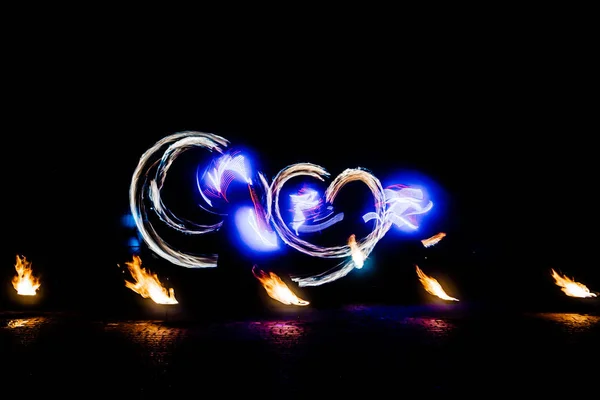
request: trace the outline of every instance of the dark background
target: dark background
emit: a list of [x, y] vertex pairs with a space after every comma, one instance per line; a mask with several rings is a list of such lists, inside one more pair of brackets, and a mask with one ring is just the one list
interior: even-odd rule
[[[332, 284], [295, 290], [317, 307], [354, 302], [414, 303], [433, 300], [423, 293], [414, 270], [415, 263], [442, 282], [450, 293], [469, 303], [534, 307], [559, 307], [574, 304], [552, 283], [551, 267], [597, 290], [600, 286], [595, 247], [598, 214], [595, 203], [596, 113], [592, 100], [597, 92], [597, 69], [584, 42], [549, 37], [545, 39], [466, 35], [436, 38], [403, 47], [381, 42], [322, 43], [319, 48], [288, 45], [261, 51], [249, 44], [224, 52], [228, 59], [212, 56], [197, 62], [174, 54], [165, 59], [150, 48], [131, 52], [124, 46], [96, 52], [69, 47], [65, 49], [38, 42], [35, 47], [15, 49], [6, 80], [4, 143], [5, 166], [3, 239], [1, 271], [3, 309], [18, 307], [11, 285], [16, 254], [26, 255], [41, 278], [40, 301], [45, 307], [91, 310], [121, 310], [140, 297], [125, 287], [120, 266], [131, 258], [126, 240], [133, 234], [120, 224], [127, 211], [130, 178], [141, 154], [158, 140], [177, 131], [194, 130], [218, 134], [257, 153], [265, 176], [271, 177], [288, 164], [304, 161], [320, 164], [335, 175], [347, 167], [367, 167], [383, 180], [394, 172], [416, 171], [434, 182], [443, 201], [441, 211], [427, 223], [423, 237], [388, 234], [371, 254], [373, 265]], [[225, 306], [231, 311], [267, 301], [249, 270], [255, 259], [228, 244], [227, 225], [216, 242], [221, 252], [220, 267], [210, 270], [188, 270], [170, 265], [142, 250], [144, 266], [169, 279], [181, 304], [207, 312]], [[291, 250], [276, 260], [257, 260], [272, 270], [299, 267], [310, 261]], [[423, 249], [419, 240], [442, 230], [449, 235], [434, 248]]]

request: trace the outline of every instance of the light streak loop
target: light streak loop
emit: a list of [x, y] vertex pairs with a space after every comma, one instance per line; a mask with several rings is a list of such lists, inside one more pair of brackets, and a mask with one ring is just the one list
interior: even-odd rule
[[168, 136], [157, 142], [142, 155], [133, 173], [129, 191], [130, 210], [136, 226], [143, 240], [154, 253], [173, 264], [188, 268], [195, 268], [216, 267], [218, 258], [217, 254], [199, 255], [191, 254], [182, 252], [163, 240], [149, 220], [148, 215], [147, 201], [151, 203], [151, 208], [164, 223], [171, 228], [186, 234], [198, 235], [216, 231], [222, 226], [223, 221], [210, 225], [198, 224], [176, 217], [164, 204], [160, 195], [169, 169], [178, 156], [192, 148], [203, 148], [211, 152], [223, 153], [225, 148], [229, 145], [228, 140], [220, 136], [208, 133], [189, 131], [185, 131]]

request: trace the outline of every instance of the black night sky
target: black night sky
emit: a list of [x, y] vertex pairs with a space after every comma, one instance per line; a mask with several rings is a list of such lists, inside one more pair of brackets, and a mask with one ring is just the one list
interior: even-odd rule
[[[302, 293], [316, 303], [364, 301], [414, 302], [421, 290], [414, 271], [415, 263], [444, 280], [469, 302], [504, 300], [518, 305], [562, 295], [549, 276], [552, 267], [594, 289], [600, 287], [593, 229], [598, 219], [595, 198], [594, 112], [588, 100], [591, 87], [583, 59], [577, 68], [550, 69], [551, 65], [521, 53], [500, 63], [492, 53], [474, 57], [467, 51], [431, 64], [413, 65], [407, 72], [382, 61], [361, 69], [340, 61], [291, 70], [286, 68], [222, 71], [218, 78], [186, 80], [175, 75], [156, 83], [151, 74], [136, 76], [135, 69], [82, 73], [63, 69], [34, 78], [16, 91], [9, 109], [10, 128], [5, 127], [5, 145], [4, 224], [5, 238], [2, 253], [3, 300], [7, 300], [16, 254], [25, 255], [42, 277], [45, 298], [57, 307], [118, 305], [129, 293], [117, 264], [130, 260], [126, 242], [131, 233], [120, 225], [121, 217], [128, 212], [129, 180], [142, 153], [162, 137], [189, 129], [217, 134], [256, 153], [263, 172], [268, 178], [294, 162], [311, 162], [327, 168], [334, 176], [346, 168], [365, 167], [383, 180], [396, 172], [415, 171], [435, 183], [443, 197], [442, 210], [427, 225], [428, 233], [446, 232], [448, 236], [436, 247], [426, 250], [419, 246], [420, 236], [387, 235], [371, 254], [376, 262], [372, 269]], [[254, 259], [228, 246], [226, 231], [217, 242], [221, 248], [223, 265], [214, 270], [184, 270], [148, 255], [143, 258], [144, 266], [170, 278], [180, 296], [189, 303], [211, 301], [218, 304], [228, 280], [253, 293], [257, 290], [250, 269]], [[271, 267], [307, 261], [291, 252]]]

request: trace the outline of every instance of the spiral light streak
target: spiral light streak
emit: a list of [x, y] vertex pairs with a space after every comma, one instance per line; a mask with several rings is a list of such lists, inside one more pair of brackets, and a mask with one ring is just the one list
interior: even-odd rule
[[[326, 209], [327, 214], [321, 210], [322, 206], [322, 200], [317, 191], [310, 189], [302, 189], [298, 194], [290, 195], [294, 216], [293, 220], [290, 225], [298, 236], [300, 232], [308, 233], [321, 231], [344, 219], [344, 214], [340, 213], [333, 216], [333, 207], [329, 205]], [[309, 226], [307, 221], [311, 222]]]
[[270, 221], [272, 217], [272, 204], [273, 202], [271, 189], [267, 179], [261, 172], [257, 173], [259, 179], [260, 185], [265, 196], [264, 203], [264, 207], [263, 209], [265, 214], [264, 216], [266, 221]]
[[[411, 221], [411, 217], [427, 213], [433, 206], [433, 201], [427, 201], [425, 205], [420, 204], [425, 201], [423, 190], [416, 188], [405, 187], [401, 185], [394, 185], [384, 189], [384, 192], [387, 205], [385, 214], [385, 218], [398, 227], [407, 227], [414, 230], [418, 229], [418, 225], [415, 221]], [[363, 217], [364, 222], [381, 218], [376, 212], [368, 212]]]
[[258, 213], [256, 209], [249, 209], [248, 216], [248, 224], [253, 230], [256, 236], [263, 244], [273, 248], [277, 248], [277, 239], [276, 235], [274, 231], [270, 230], [264, 226], [265, 224], [261, 223], [262, 219]]
[[[333, 212], [328, 212], [330, 213], [321, 218], [316, 219], [309, 225], [303, 223], [298, 226], [297, 231], [299, 233], [311, 233], [320, 232], [337, 223], [343, 220], [345, 214], [340, 213], [333, 215]], [[319, 219], [324, 219], [324, 221], [319, 223]], [[326, 211], [330, 211], [329, 209]]]
[[208, 133], [189, 131], [185, 131], [165, 137], [156, 143], [142, 155], [134, 171], [130, 185], [129, 194], [130, 209], [137, 228], [142, 238], [149, 248], [159, 256], [176, 265], [188, 268], [216, 267], [218, 255], [196, 255], [184, 253], [165, 242], [156, 231], [148, 218], [148, 213], [145, 202], [149, 201], [153, 210], [166, 225], [185, 234], [203, 234], [215, 231], [221, 227], [223, 222], [211, 225], [200, 225], [174, 216], [163, 203], [161, 196], [161, 191], [168, 171], [175, 159], [184, 152], [192, 148], [203, 148], [211, 152], [222, 153], [229, 144], [228, 140], [220, 136]]
[[206, 171], [203, 176], [208, 183], [206, 189], [203, 189], [201, 182], [205, 180], [197, 177], [197, 183], [199, 192], [207, 204], [214, 207], [210, 197], [220, 199], [229, 202], [226, 195], [228, 187], [239, 175], [248, 185], [252, 184], [249, 173], [245, 164], [246, 160], [244, 156], [240, 154], [226, 154], [211, 162], [213, 168]]
[[[294, 178], [308, 176], [322, 181], [331, 175], [322, 167], [309, 163], [298, 163], [285, 168], [276, 175], [271, 185], [271, 193], [273, 197], [272, 214], [273, 225], [283, 241], [291, 247], [308, 255], [323, 258], [348, 258], [348, 260], [323, 273], [306, 277], [294, 276], [290, 278], [301, 286], [316, 286], [336, 280], [346, 275], [357, 267], [352, 259], [353, 248], [348, 245], [325, 247], [316, 245], [299, 238], [287, 226], [281, 214], [279, 203], [279, 198], [281, 190], [288, 181]], [[332, 204], [340, 190], [345, 185], [354, 181], [360, 181], [366, 184], [375, 198], [375, 214], [379, 217], [374, 219], [374, 227], [370, 234], [360, 240], [356, 240], [354, 251], [360, 250], [366, 259], [377, 243], [389, 230], [391, 223], [384, 218], [386, 206], [384, 191], [380, 181], [366, 169], [359, 168], [347, 169], [340, 174], [331, 182], [324, 195], [326, 203]]]
[[315, 213], [318, 209], [321, 203], [318, 193], [314, 190], [303, 190], [299, 193], [294, 195], [290, 195], [292, 201], [294, 213], [294, 217], [291, 224], [297, 236], [299, 233], [298, 228], [306, 222], [306, 217], [305, 213]]
[[[270, 184], [262, 173], [256, 172], [258, 182], [253, 182], [245, 157], [238, 153], [225, 152], [229, 144], [229, 140], [214, 134], [191, 131], [185, 131], [168, 136], [159, 141], [142, 155], [132, 177], [129, 192], [130, 208], [133, 219], [140, 235], [151, 251], [173, 264], [189, 268], [217, 267], [218, 254], [199, 255], [182, 252], [162, 239], [149, 219], [149, 210], [153, 211], [158, 219], [168, 227], [184, 234], [199, 235], [217, 231], [223, 225], [223, 221], [210, 225], [202, 225], [176, 216], [164, 205], [161, 194], [167, 174], [176, 159], [187, 150], [198, 148], [217, 153], [221, 156], [212, 161], [209, 168], [200, 176], [196, 174], [198, 190], [210, 209], [199, 206], [208, 212], [226, 217], [227, 213], [222, 213], [213, 206], [211, 199], [217, 199], [228, 203], [227, 188], [234, 179], [241, 178], [247, 185], [253, 206], [244, 222], [254, 230], [253, 236], [276, 248], [277, 236], [290, 247], [310, 256], [330, 259], [339, 258], [344, 260], [329, 270], [315, 275], [289, 277], [300, 286], [317, 286], [334, 281], [363, 266], [376, 245], [394, 224], [417, 229], [415, 216], [429, 211], [434, 203], [420, 204], [425, 201], [422, 190], [402, 185], [395, 185], [384, 189], [378, 179], [368, 170], [361, 168], [346, 169], [331, 181], [322, 198], [318, 199], [316, 192], [304, 192], [292, 197], [295, 214], [291, 225], [283, 218], [279, 204], [282, 188], [293, 178], [311, 178], [323, 182], [330, 177], [329, 171], [318, 165], [309, 163], [293, 164], [279, 171]], [[333, 214], [333, 204], [344, 185], [358, 180], [367, 186], [374, 198], [374, 210], [362, 216], [365, 223], [372, 221], [371, 232], [361, 239], [352, 234], [346, 244], [335, 246], [320, 246], [300, 238], [299, 234], [324, 229], [343, 219], [344, 213]], [[327, 213], [322, 212], [322, 205], [326, 206]]]

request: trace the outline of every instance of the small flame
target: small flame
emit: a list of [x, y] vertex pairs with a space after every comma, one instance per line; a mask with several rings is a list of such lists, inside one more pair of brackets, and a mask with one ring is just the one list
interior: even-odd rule
[[452, 301], [459, 301], [458, 299], [448, 296], [437, 280], [433, 278], [428, 276], [416, 265], [416, 271], [420, 281], [427, 292], [440, 298], [440, 299]]
[[425, 248], [430, 247], [436, 244], [443, 239], [446, 235], [447, 234], [443, 232], [439, 232], [429, 238], [421, 240], [422, 243]]
[[356, 238], [354, 234], [351, 234], [348, 240], [348, 244], [351, 250], [351, 256], [356, 268], [360, 269], [364, 266], [365, 256], [364, 254], [356, 242]]
[[148, 271], [141, 267], [141, 258], [135, 254], [132, 261], [125, 263], [135, 282], [125, 281], [126, 287], [141, 295], [142, 297], [151, 299], [158, 304], [178, 304], [178, 302], [175, 298], [173, 288], [166, 289], [159, 280], [157, 274], [148, 272]]
[[19, 295], [34, 296], [41, 285], [40, 280], [32, 275], [31, 262], [27, 261], [25, 256], [19, 257], [17, 254], [15, 268], [17, 272], [17, 275], [13, 277], [12, 282], [13, 286]]
[[569, 278], [565, 276], [561, 276], [552, 268], [551, 272], [555, 282], [567, 296], [580, 298], [597, 297], [596, 293], [591, 293], [589, 289], [584, 285]]
[[286, 305], [290, 305], [305, 306], [309, 304], [309, 302], [297, 297], [281, 279], [281, 278], [272, 272], [267, 273], [261, 270], [256, 271], [256, 266], [253, 266], [252, 271], [253, 274], [261, 283], [270, 297]]

